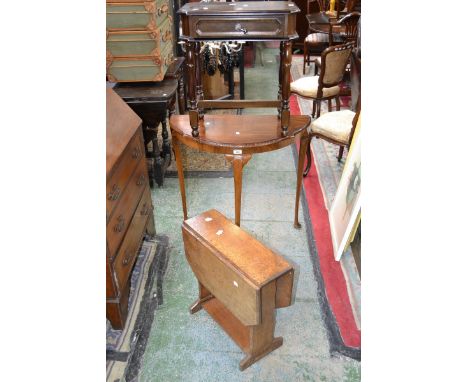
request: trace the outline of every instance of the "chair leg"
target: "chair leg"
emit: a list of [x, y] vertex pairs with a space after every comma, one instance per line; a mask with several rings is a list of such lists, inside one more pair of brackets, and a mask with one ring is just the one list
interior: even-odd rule
[[338, 162], [341, 162], [342, 156], [343, 156], [344, 146], [340, 146], [339, 151], [338, 158], [337, 156]]
[[332, 110], [332, 101], [330, 98], [328, 101], [328, 112], [331, 112]]
[[338, 96], [335, 98], [336, 102], [336, 111], [340, 111], [340, 97]]
[[305, 75], [306, 61], [307, 61], [308, 53], [308, 48], [307, 43], [304, 43], [304, 54], [303, 71], [303, 75]]
[[316, 118], [318, 119], [320, 117], [321, 111], [321, 100], [317, 100], [317, 114]]
[[306, 177], [311, 167], [311, 160], [312, 162], [311, 155], [311, 139], [309, 139], [308, 143], [307, 152], [306, 150], [307, 162], [306, 167], [303, 173], [303, 177]]
[[312, 114], [312, 118], [315, 118], [316, 108], [316, 100], [314, 100], [313, 103]]

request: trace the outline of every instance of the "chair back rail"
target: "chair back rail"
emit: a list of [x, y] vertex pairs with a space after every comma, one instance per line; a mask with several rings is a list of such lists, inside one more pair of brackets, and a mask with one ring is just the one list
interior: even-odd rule
[[320, 98], [323, 96], [323, 88], [337, 86], [342, 80], [345, 72], [346, 66], [349, 60], [354, 44], [353, 42], [349, 42], [342, 45], [335, 45], [324, 50], [321, 55], [321, 71], [319, 77], [319, 83], [317, 97]]

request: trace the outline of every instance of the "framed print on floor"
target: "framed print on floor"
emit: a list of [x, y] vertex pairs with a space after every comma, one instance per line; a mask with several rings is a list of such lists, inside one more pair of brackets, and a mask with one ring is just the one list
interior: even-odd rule
[[360, 117], [359, 117], [353, 138], [336, 194], [329, 213], [330, 226], [335, 260], [339, 261], [346, 248], [347, 248], [359, 223], [361, 214], [361, 202], [360, 198], [361, 192], [361, 156]]

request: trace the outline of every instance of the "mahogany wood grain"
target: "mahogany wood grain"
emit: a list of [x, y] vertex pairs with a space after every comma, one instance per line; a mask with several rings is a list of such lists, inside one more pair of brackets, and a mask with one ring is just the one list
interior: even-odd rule
[[152, 214], [153, 208], [149, 188], [147, 188], [142, 196], [135, 213], [129, 225], [128, 232], [125, 237], [114, 261], [114, 267], [119, 288], [125, 285], [130, 275], [132, 268], [137, 256], [139, 247], [144, 233], [144, 227], [150, 214]]
[[112, 110], [112, 112], [107, 112], [106, 119], [106, 179], [108, 179], [112, 174], [111, 170], [113, 170], [121, 154], [125, 149], [128, 143], [134, 135], [137, 128], [141, 125], [142, 121], [136, 114], [132, 112], [129, 106], [125, 104], [117, 94], [111, 88], [106, 88], [106, 110]]
[[119, 296], [115, 298], [106, 298], [106, 315], [112, 325], [113, 329], [122, 329], [124, 328], [128, 312], [128, 304], [130, 288], [130, 283], [127, 284], [120, 292]]
[[283, 136], [280, 122], [276, 116], [272, 115], [206, 115], [200, 123], [199, 129], [200, 137], [192, 137], [188, 115], [173, 115], [170, 120], [171, 132], [183, 143], [193, 148], [207, 152], [227, 154], [235, 154], [232, 150], [242, 150], [242, 154], [252, 154], [276, 150], [292, 144], [294, 137], [305, 130], [310, 123], [310, 116], [291, 116], [287, 135]]
[[140, 160], [138, 167], [132, 175], [120, 200], [119, 203], [114, 210], [107, 225], [107, 241], [111, 254], [116, 252], [122, 240], [126, 233], [135, 210], [145, 188], [146, 182], [148, 182], [148, 175], [146, 161], [144, 160]]
[[[307, 127], [310, 123], [310, 116], [291, 116], [288, 132], [282, 130], [280, 119], [273, 115], [207, 115], [200, 123], [199, 137], [193, 137], [189, 117], [185, 115], [175, 115], [170, 118], [170, 123], [176, 162], [177, 166], [184, 218], [188, 218], [183, 167], [182, 163], [183, 159], [179, 145], [182, 143], [199, 151], [229, 155], [228, 160], [234, 155], [246, 157], [253, 154], [271, 151], [283, 148], [294, 143], [296, 136], [308, 135]], [[234, 168], [235, 208], [236, 224], [240, 225], [242, 169], [246, 162], [242, 159], [244, 164], [240, 166], [233, 161]], [[298, 204], [296, 202], [294, 223], [296, 227], [300, 227], [298, 220]], [[301, 146], [306, 142], [301, 139]], [[297, 170], [302, 174], [302, 168]]]
[[123, 154], [114, 168], [111, 175], [106, 184], [106, 200], [107, 222], [111, 216], [111, 212], [117, 204], [121, 197], [129, 177], [132, 175], [144, 152], [144, 146], [140, 135], [136, 134], [132, 139], [130, 143], [125, 149]]
[[[199, 102], [204, 99], [199, 79], [200, 75], [199, 55], [200, 41], [211, 40], [271, 41], [281, 41], [280, 52], [281, 59], [280, 70], [280, 89], [278, 96], [280, 103], [278, 110], [284, 135], [288, 129], [290, 116], [289, 105], [289, 90], [292, 41], [298, 37], [296, 30], [296, 14], [301, 11], [294, 3], [283, 1], [271, 1], [262, 3], [252, 2], [232, 3], [212, 2], [204, 3], [202, 7], [197, 3], [186, 3], [178, 12], [181, 18], [182, 33], [180, 37], [185, 43], [188, 75], [187, 81], [189, 92], [189, 109], [191, 133], [194, 138], [200, 136], [199, 127], [204, 116], [203, 108], [206, 104]], [[218, 107], [223, 108], [232, 103], [228, 108], [234, 108], [236, 100], [225, 100], [222, 104], [210, 103], [211, 107]], [[261, 103], [252, 102], [241, 106], [248, 107], [266, 107]], [[275, 103], [271, 107], [277, 107]]]
[[[113, 272], [109, 261], [106, 261], [106, 296], [109, 297], [114, 298], [118, 296], [118, 290], [113, 276]], [[107, 254], [107, 260], [110, 257], [108, 248], [106, 248]]]
[[114, 329], [122, 329], [125, 325], [128, 309], [128, 302], [130, 286], [129, 278], [139, 247], [142, 238], [145, 232], [151, 235], [155, 234], [153, 213], [149, 189], [146, 161], [144, 157], [143, 140], [143, 134], [141, 128], [141, 120], [131, 109], [112, 89], [107, 88], [107, 116], [106, 139], [107, 144], [106, 167], [106, 221], [107, 227], [106, 234], [106, 315]]

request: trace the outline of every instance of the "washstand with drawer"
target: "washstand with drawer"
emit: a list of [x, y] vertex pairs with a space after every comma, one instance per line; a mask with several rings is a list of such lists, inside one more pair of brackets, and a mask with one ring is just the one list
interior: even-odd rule
[[155, 235], [153, 208], [148, 179], [148, 173], [141, 125], [142, 121], [120, 97], [111, 89], [107, 87], [106, 92], [106, 315], [114, 329], [123, 329], [127, 316], [131, 274], [144, 234]]

